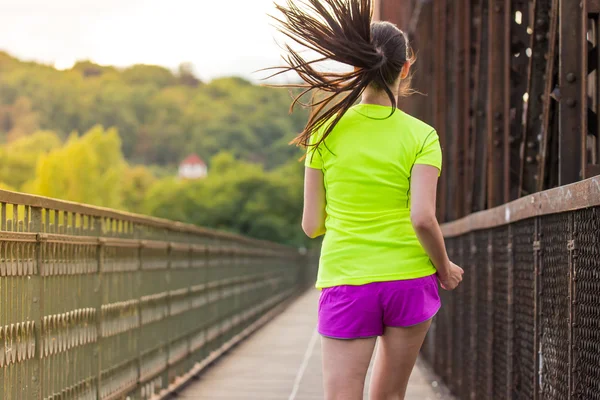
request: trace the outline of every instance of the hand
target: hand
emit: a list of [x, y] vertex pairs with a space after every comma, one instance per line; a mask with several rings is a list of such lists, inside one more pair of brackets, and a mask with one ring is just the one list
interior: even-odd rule
[[459, 285], [463, 278], [464, 270], [460, 267], [450, 261], [450, 265], [448, 269], [446, 274], [443, 275], [438, 272], [438, 278], [443, 289], [448, 291], [453, 290]]

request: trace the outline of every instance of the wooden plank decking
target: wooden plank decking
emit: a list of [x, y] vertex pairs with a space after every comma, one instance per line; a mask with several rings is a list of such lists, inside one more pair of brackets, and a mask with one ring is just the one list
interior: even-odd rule
[[[323, 399], [321, 364], [320, 339], [315, 330], [317, 304], [319, 292], [311, 289], [281, 314], [209, 368], [200, 376], [198, 380], [179, 393], [178, 398], [193, 400], [317, 400]], [[434, 388], [438, 385], [424, 366], [419, 363], [412, 375], [406, 399], [417, 400], [451, 399]]]

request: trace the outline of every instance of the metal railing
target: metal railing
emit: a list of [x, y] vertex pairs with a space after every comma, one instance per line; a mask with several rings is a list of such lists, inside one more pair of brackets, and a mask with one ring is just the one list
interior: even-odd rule
[[0, 400], [73, 399], [151, 399], [164, 393], [190, 371], [212, 358], [241, 334], [246, 334], [267, 312], [311, 283], [313, 270], [307, 266], [307, 257], [300, 255], [296, 249], [174, 222], [6, 191], [0, 191]]
[[450, 257], [465, 268], [465, 280], [457, 292], [443, 292], [443, 308], [436, 318], [423, 350], [425, 357], [449, 387], [462, 399], [600, 399], [600, 176], [585, 181], [532, 195], [500, 207], [473, 215], [443, 226]]

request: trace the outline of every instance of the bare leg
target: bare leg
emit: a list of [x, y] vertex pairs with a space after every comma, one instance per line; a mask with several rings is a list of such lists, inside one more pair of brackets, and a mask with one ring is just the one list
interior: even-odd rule
[[373, 354], [376, 338], [370, 338], [346, 340], [322, 337], [323, 372], [325, 395], [325, 400], [362, 400], [366, 374]]
[[407, 384], [427, 332], [431, 324], [431, 320], [420, 324], [407, 328], [386, 327], [384, 334], [380, 339], [377, 351], [371, 379], [370, 392], [370, 400], [404, 400]]

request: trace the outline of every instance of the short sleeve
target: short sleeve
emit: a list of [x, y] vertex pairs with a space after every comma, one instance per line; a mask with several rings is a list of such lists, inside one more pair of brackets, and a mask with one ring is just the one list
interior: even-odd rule
[[438, 136], [436, 130], [430, 132], [422, 143], [421, 148], [416, 157], [415, 164], [431, 165], [439, 169], [441, 175], [442, 163], [442, 152], [441, 147]]
[[319, 137], [319, 132], [312, 135], [309, 142], [311, 146], [308, 146], [305, 161], [305, 166], [310, 168], [317, 169], [323, 169], [323, 162], [321, 154], [321, 146], [316, 146], [312, 145], [318, 141], [317, 137]]

